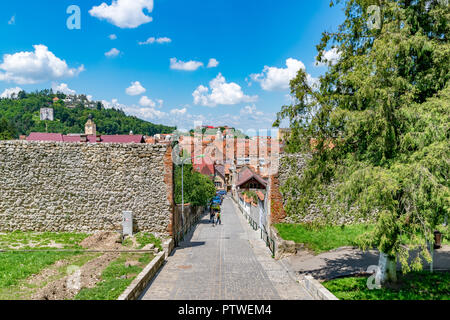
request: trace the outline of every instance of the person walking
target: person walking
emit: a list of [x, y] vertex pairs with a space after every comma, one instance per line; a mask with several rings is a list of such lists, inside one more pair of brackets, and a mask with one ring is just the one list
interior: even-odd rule
[[214, 225], [215, 210], [214, 211], [213, 207], [211, 207], [210, 212], [210, 223], [212, 222]]
[[217, 210], [216, 217], [216, 225], [219, 224], [221, 225], [221, 214], [220, 209], [218, 212]]

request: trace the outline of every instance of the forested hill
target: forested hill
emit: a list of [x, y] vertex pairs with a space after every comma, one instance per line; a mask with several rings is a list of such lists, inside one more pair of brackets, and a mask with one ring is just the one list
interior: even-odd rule
[[[105, 109], [101, 102], [95, 102], [95, 108], [86, 108], [82, 104], [78, 104], [75, 108], [68, 108], [62, 100], [66, 97], [64, 94], [54, 94], [49, 90], [44, 90], [39, 92], [27, 93], [23, 91], [19, 93], [17, 99], [0, 99], [0, 140], [17, 138], [21, 135], [27, 135], [31, 132], [45, 132], [46, 129], [45, 122], [40, 121], [40, 108], [45, 107], [52, 107], [54, 110], [54, 121], [47, 121], [48, 127], [48, 132], [68, 134], [69, 133], [83, 133], [85, 124], [90, 114], [97, 126], [97, 132], [101, 134], [129, 134], [131, 130], [135, 134], [141, 134], [149, 136], [159, 133], [172, 133], [176, 128], [151, 123], [132, 116], [127, 116], [122, 110], [114, 109]], [[59, 97], [59, 101], [53, 102], [54, 97]]]

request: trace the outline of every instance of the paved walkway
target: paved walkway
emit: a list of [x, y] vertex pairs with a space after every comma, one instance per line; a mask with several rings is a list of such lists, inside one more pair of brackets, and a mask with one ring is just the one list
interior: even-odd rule
[[204, 217], [195, 229], [175, 251], [144, 292], [140, 299], [147, 300], [286, 300], [299, 300], [312, 299], [309, 295], [296, 281], [282, 263], [271, 258], [271, 253], [260, 238], [260, 231], [253, 231], [238, 210], [235, 204], [230, 198], [225, 198], [222, 208], [222, 225], [214, 227], [209, 223], [209, 215]]

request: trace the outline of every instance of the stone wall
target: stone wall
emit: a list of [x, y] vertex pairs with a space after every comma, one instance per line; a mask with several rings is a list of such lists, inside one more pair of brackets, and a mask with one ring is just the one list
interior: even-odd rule
[[133, 211], [135, 231], [146, 231], [170, 235], [173, 216], [173, 167], [171, 157], [171, 148], [163, 145], [135, 144], [100, 144], [12, 141], [0, 141], [0, 231], [63, 231], [92, 232], [102, 230], [111, 230], [121, 225], [123, 210]]
[[[309, 223], [323, 221], [337, 225], [373, 222], [374, 214], [363, 219], [356, 216], [357, 208], [353, 207], [347, 208], [343, 204], [339, 207], [333, 207], [329, 205], [334, 199], [336, 193], [340, 185], [334, 182], [327, 185], [327, 196], [323, 195], [321, 200], [324, 204], [320, 206], [316, 203], [311, 203], [305, 211], [300, 214], [294, 214], [290, 215], [286, 214], [284, 208], [288, 200], [293, 203], [300, 202], [303, 196], [295, 187], [302, 176], [308, 161], [312, 155], [298, 153], [296, 154], [283, 154], [281, 157], [279, 171], [276, 176], [271, 177], [272, 223]], [[283, 195], [280, 190], [284, 186], [289, 186]], [[325, 216], [323, 211], [328, 212]]]

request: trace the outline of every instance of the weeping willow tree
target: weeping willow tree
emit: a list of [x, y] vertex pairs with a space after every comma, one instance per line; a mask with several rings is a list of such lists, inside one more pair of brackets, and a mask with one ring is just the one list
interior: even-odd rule
[[[443, 224], [449, 211], [450, 136], [449, 132], [450, 114], [450, 47], [448, 42], [450, 13], [447, 1], [348, 0], [340, 1], [344, 8], [346, 18], [335, 33], [324, 33], [319, 45], [317, 61], [329, 65], [326, 74], [320, 78], [320, 84], [313, 87], [302, 69], [291, 83], [292, 105], [283, 106], [274, 125], [278, 126], [283, 121], [289, 121], [292, 130], [287, 142], [287, 152], [306, 152], [312, 155], [304, 173], [295, 183], [287, 183], [292, 192], [303, 195], [301, 203], [287, 203], [288, 214], [303, 215], [311, 203], [319, 203], [321, 199], [327, 199], [329, 209], [326, 216], [331, 221], [333, 212], [355, 208], [354, 215], [360, 217], [373, 217], [376, 224], [374, 231], [364, 236], [366, 240], [361, 246], [376, 245], [380, 251], [383, 281], [396, 281], [396, 261], [400, 260], [404, 272], [422, 269], [422, 257], [431, 262], [430, 247], [434, 230]], [[339, 55], [335, 61], [326, 61], [328, 49]], [[330, 198], [326, 194], [331, 183], [338, 186]], [[416, 257], [409, 257], [413, 248], [418, 249]]]

